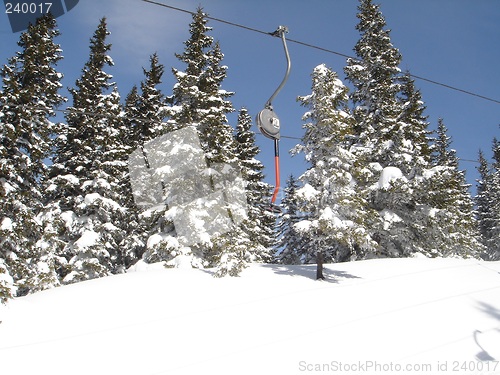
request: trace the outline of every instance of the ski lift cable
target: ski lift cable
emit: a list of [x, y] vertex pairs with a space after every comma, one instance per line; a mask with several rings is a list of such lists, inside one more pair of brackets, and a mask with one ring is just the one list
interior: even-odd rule
[[[492, 98], [467, 90], [426, 78], [415, 74], [409, 73], [410, 76], [416, 79], [423, 81], [465, 94], [496, 103], [500, 105], [500, 100]], [[205, 18], [221, 23], [269, 36], [276, 36], [275, 33], [271, 33], [237, 23], [206, 15]], [[355, 57], [326, 48], [294, 39], [287, 39], [288, 42], [298, 44], [310, 48], [319, 50], [324, 52], [351, 59], [358, 59]], [[195, 12], [152, 0], [142, 0], [143, 1], [155, 5], [163, 7], [193, 15], [196, 14]]]
[[[82, 115], [92, 117], [98, 117], [126, 121], [148, 124], [157, 122], [156, 120], [146, 119], [148, 118], [133, 117], [122, 115], [115, 115], [103, 113], [97, 113], [69, 107], [70, 108], [60, 108], [50, 109], [54, 112], [65, 114], [65, 115], [70, 114]], [[33, 110], [35, 111], [40, 110], [46, 110], [45, 107], [28, 104], [5, 104], [3, 107], [7, 109], [10, 108], [21, 108]], [[280, 138], [283, 138], [297, 140], [301, 141], [300, 137], [293, 136], [289, 136], [280, 134]], [[260, 136], [262, 134], [256, 133]]]

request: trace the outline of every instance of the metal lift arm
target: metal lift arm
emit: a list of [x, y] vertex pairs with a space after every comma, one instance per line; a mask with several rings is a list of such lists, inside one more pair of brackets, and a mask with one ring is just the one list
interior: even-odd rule
[[288, 32], [288, 28], [284, 26], [279, 26], [277, 30], [270, 35], [281, 37], [287, 61], [287, 67], [285, 76], [279, 86], [266, 103], [264, 108], [257, 116], [257, 125], [262, 134], [274, 141], [275, 159], [275, 176], [276, 180], [275, 187], [272, 197], [270, 207], [271, 211], [276, 212], [280, 210], [276, 207], [275, 202], [280, 189], [280, 169], [279, 150], [280, 128], [280, 122], [278, 117], [274, 111], [272, 106], [272, 102], [284, 86], [288, 79], [291, 68], [291, 62], [286, 42], [285, 34]]
[[267, 108], [272, 108], [272, 103], [275, 98], [282, 89], [286, 83], [288, 79], [291, 69], [291, 62], [289, 53], [288, 48], [286, 42], [285, 34], [288, 33], [288, 28], [285, 26], [279, 26], [277, 30], [270, 35], [281, 37], [287, 61], [287, 67], [285, 75], [281, 83], [267, 102], [265, 106]]

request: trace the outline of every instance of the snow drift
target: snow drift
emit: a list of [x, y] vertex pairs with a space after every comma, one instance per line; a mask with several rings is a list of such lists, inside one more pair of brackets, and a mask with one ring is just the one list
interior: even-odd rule
[[325, 271], [326, 281], [314, 281], [315, 266], [251, 265], [240, 277], [214, 278], [209, 270], [167, 269], [160, 265], [139, 264], [134, 272], [70, 285], [12, 300], [7, 307], [0, 307], [0, 359], [2, 374], [29, 375], [35, 374], [68, 375], [131, 374], [138, 375], [169, 374], [285, 374], [339, 373], [348, 374], [401, 373], [500, 374], [500, 262], [486, 262], [474, 260], [413, 258], [409, 259], [384, 259], [327, 265]]

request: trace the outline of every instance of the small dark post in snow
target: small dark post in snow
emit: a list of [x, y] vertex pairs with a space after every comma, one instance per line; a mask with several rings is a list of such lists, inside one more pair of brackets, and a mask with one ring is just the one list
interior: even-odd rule
[[316, 278], [318, 280], [324, 280], [325, 278], [323, 274], [323, 255], [322, 251], [318, 251], [316, 254], [317, 267]]

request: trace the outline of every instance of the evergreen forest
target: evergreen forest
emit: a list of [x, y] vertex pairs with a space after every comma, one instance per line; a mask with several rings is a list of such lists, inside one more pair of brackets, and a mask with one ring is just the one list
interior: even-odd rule
[[[278, 214], [267, 209], [273, 188], [266, 180], [255, 139], [253, 116], [246, 108], [234, 108], [230, 98], [235, 94], [223, 88], [227, 72], [221, 47], [210, 34], [207, 16], [201, 7], [193, 15], [184, 49], [174, 56], [185, 69], [171, 69], [176, 82], [168, 93], [161, 87], [166, 68], [155, 54], [151, 55], [142, 80], [128, 93], [120, 93], [108, 70], [113, 64], [106, 18], [102, 18], [90, 39], [88, 60], [82, 63], [81, 74], [69, 90], [69, 98], [62, 95], [64, 73], [57, 70], [64, 51], [56, 42], [60, 32], [52, 15], [43, 16], [19, 36], [19, 51], [1, 66], [0, 117], [0, 301], [62, 285], [122, 273], [138, 262], [164, 262], [167, 267], [185, 266], [215, 269], [215, 277], [237, 276], [249, 263], [318, 264], [318, 278], [322, 278], [321, 264], [385, 257], [455, 257], [500, 260], [500, 141], [492, 139], [493, 159], [488, 161], [479, 149], [477, 194], [472, 197], [444, 119], [440, 119], [436, 131], [430, 131], [424, 100], [409, 72], [400, 70], [401, 53], [392, 43], [381, 8], [370, 0], [359, 0], [357, 29], [361, 37], [354, 47], [355, 57], [346, 59], [344, 83], [337, 72], [321, 62], [310, 74], [311, 92], [296, 99], [304, 109], [302, 138], [291, 153], [306, 160], [308, 167], [300, 176], [287, 176]], [[216, 206], [209, 200], [191, 202], [183, 208], [191, 214], [181, 226], [175, 219], [175, 210], [167, 196], [155, 207], [138, 205], [129, 166], [130, 156], [138, 153], [147, 169], [152, 141], [186, 128], [194, 131], [210, 174], [207, 181], [213, 190], [228, 180], [216, 178], [221, 166], [233, 166], [244, 183], [244, 217], [239, 220], [235, 206]], [[231, 218], [230, 230], [208, 231], [198, 224], [212, 220], [214, 210]], [[179, 179], [179, 191], [193, 189], [189, 178]], [[230, 124], [227, 116], [237, 111], [237, 124]], [[186, 230], [196, 239], [188, 242]]]

